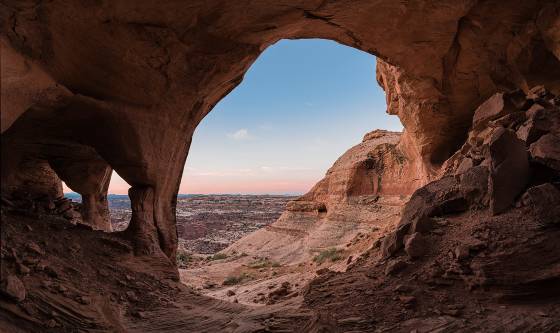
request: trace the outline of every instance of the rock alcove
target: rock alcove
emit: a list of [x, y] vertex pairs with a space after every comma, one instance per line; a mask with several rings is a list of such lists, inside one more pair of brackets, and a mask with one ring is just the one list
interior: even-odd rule
[[[2, 41], [4, 74], [2, 118], [3, 189], [18, 187], [22, 160], [29, 160], [30, 173], [43, 171], [41, 187], [50, 181], [57, 188], [58, 180], [39, 165], [58, 157], [62, 169], [72, 175], [72, 168], [96, 168], [80, 184], [95, 192], [102, 191], [107, 168], [114, 168], [131, 186], [131, 199], [134, 212], [130, 229], [143, 253], [161, 250], [168, 256], [174, 256], [177, 240], [175, 228], [174, 205], [180, 177], [195, 127], [219, 100], [239, 83], [248, 67], [267, 46], [282, 38], [326, 38], [375, 54], [378, 58], [378, 80], [386, 92], [389, 112], [400, 117], [406, 131], [400, 145], [416, 159], [418, 172], [427, 180], [464, 140], [475, 106], [497, 90], [544, 83], [557, 90], [557, 81], [551, 79], [555, 71], [530, 71], [541, 63], [557, 64], [555, 2], [521, 1], [516, 3], [453, 1], [437, 4], [426, 1], [403, 4], [390, 1], [355, 4], [321, 2], [242, 5], [218, 2], [191, 4], [121, 3], [117, 4], [45, 3], [35, 7], [15, 4], [2, 8], [4, 31]], [[28, 182], [27, 191], [36, 192]], [[485, 18], [494, 16], [492, 23]]]
[[[61, 196], [61, 179], [86, 197], [92, 222], [103, 216], [108, 176], [113, 169], [131, 186], [132, 217], [129, 228], [122, 234], [136, 255], [127, 258], [128, 268], [150, 260], [149, 270], [177, 278], [176, 269], [162, 268], [177, 252], [175, 207], [180, 178], [196, 126], [221, 98], [241, 82], [244, 73], [266, 47], [281, 39], [324, 38], [374, 54], [377, 58], [377, 80], [386, 93], [388, 113], [398, 115], [405, 129], [396, 147], [406, 157], [409, 174], [418, 175], [418, 183], [395, 191], [410, 191], [432, 180], [437, 181], [418, 190], [404, 209], [400, 226], [375, 245], [371, 256], [360, 259], [354, 269], [344, 274], [325, 273], [311, 283], [305, 297], [309, 313], [278, 324], [268, 321], [252, 327], [258, 315], [236, 316], [246, 310], [233, 306], [224, 312], [214, 305], [216, 327], [249, 331], [265, 325], [288, 329], [288, 321], [307, 331], [340, 327], [365, 330], [373, 325], [409, 331], [418, 327], [436, 327], [443, 320], [448, 329], [458, 331], [467, 324], [447, 318], [464, 313], [475, 319], [474, 329], [511, 325], [531, 331], [557, 331], [558, 308], [532, 304], [547, 311], [543, 317], [531, 309], [504, 310], [494, 302], [484, 288], [506, 300], [557, 298], [558, 266], [557, 228], [540, 226], [557, 223], [557, 212], [539, 206], [557, 207], [557, 121], [560, 69], [559, 4], [552, 0], [474, 1], [284, 1], [272, 3], [255, 1], [135, 2], [72, 1], [12, 2], [1, 4], [2, 42], [2, 200], [27, 202], [26, 207], [39, 207]], [[65, 311], [64, 319], [44, 318], [46, 327], [123, 327], [138, 331], [154, 328], [152, 320], [132, 306], [120, 321], [102, 311], [82, 317]], [[328, 182], [320, 182], [315, 189], [289, 207], [287, 211], [333, 211], [328, 205]], [[404, 260], [402, 249], [418, 253], [410, 243], [423, 239], [438, 245], [431, 266], [420, 261]], [[114, 256], [100, 257], [96, 250], [110, 244], [127, 254], [128, 244], [106, 235], [78, 265], [89, 260], [117, 260]], [[5, 251], [1, 254], [22, 276], [30, 291], [42, 290], [16, 254]], [[1, 284], [18, 303], [25, 299], [22, 282], [11, 277]], [[26, 232], [20, 224], [12, 223], [6, 241], [16, 249], [18, 237], [38, 237], [43, 234]], [[20, 311], [23, 306], [2, 306], [2, 312], [30, 325], [37, 324]], [[160, 321], [186, 317], [181, 311], [163, 307], [153, 313]], [[93, 232], [58, 230], [67, 241], [92, 237]], [[417, 277], [408, 281], [411, 286], [427, 281], [410, 292], [389, 277], [397, 275]], [[490, 305], [495, 314], [488, 314], [487, 308], [473, 308], [470, 303], [456, 304], [462, 298]], [[32, 260], [28, 263], [53, 279], [61, 275]], [[502, 167], [512, 164], [517, 182], [509, 184]], [[415, 306], [445, 315], [443, 319], [432, 317], [425, 311], [413, 318]], [[161, 281], [142, 276], [158, 293], [166, 288]], [[460, 246], [463, 235], [476, 236], [482, 243]], [[356, 194], [363, 190], [359, 175], [348, 183]], [[138, 296], [130, 289], [121, 301], [138, 304]], [[467, 294], [457, 281], [482, 292]], [[27, 246], [34, 256], [44, 255], [42, 248]], [[103, 270], [92, 272], [87, 265], [79, 267], [85, 272], [107, 276]], [[369, 318], [372, 307], [384, 317]], [[125, 271], [115, 271], [115, 275], [127, 280]], [[441, 215], [460, 214], [445, 222]], [[192, 321], [190, 329], [205, 330]], [[504, 184], [513, 186], [514, 191], [503, 191]], [[493, 196], [488, 204], [486, 192], [490, 188]], [[36, 223], [31, 230], [41, 230], [46, 227]], [[346, 288], [360, 291], [360, 295], [345, 292]], [[85, 306], [93, 300], [79, 298]], [[432, 300], [449, 304], [442, 308]], [[113, 288], [110, 283], [97, 288]]]

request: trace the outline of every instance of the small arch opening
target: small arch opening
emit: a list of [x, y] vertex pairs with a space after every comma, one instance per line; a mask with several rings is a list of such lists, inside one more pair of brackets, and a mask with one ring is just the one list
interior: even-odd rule
[[[128, 190], [130, 186], [126, 181], [119, 176], [117, 172], [113, 170], [111, 173], [111, 178], [108, 187], [107, 193], [99, 193], [90, 198], [90, 206], [97, 206], [94, 213], [104, 219], [107, 214], [107, 219], [111, 228], [102, 228], [103, 231], [116, 232], [125, 230], [128, 226], [131, 216], [131, 211], [130, 200], [128, 196]], [[83, 195], [75, 191], [62, 180], [62, 185], [64, 197], [71, 201], [70, 206], [76, 212], [80, 212], [80, 216], [71, 216], [76, 214], [72, 212], [65, 213], [70, 218], [74, 218], [78, 219], [85, 224], [91, 224], [91, 221], [88, 221], [88, 217], [93, 212], [88, 212], [85, 206]], [[105, 203], [108, 210], [105, 214], [104, 209]]]

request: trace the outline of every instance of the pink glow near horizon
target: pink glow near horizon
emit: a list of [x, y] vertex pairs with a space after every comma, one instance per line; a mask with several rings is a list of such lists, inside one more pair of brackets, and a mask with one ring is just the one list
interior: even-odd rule
[[282, 180], [276, 181], [272, 180], [264, 181], [234, 181], [209, 183], [201, 181], [183, 184], [180, 187], [180, 193], [212, 194], [227, 193], [252, 194], [302, 194], [307, 192], [314, 185], [314, 181], [304, 181]]
[[[313, 179], [283, 179], [279, 180], [263, 179], [256, 180], [244, 179], [224, 179], [221, 177], [215, 177], [188, 175], [184, 175], [180, 187], [179, 194], [221, 194], [225, 193], [238, 194], [303, 194], [309, 191], [321, 177], [309, 177]], [[109, 188], [109, 194], [128, 194], [130, 185], [125, 181], [115, 172], [113, 172]], [[63, 192], [75, 192], [63, 182]]]

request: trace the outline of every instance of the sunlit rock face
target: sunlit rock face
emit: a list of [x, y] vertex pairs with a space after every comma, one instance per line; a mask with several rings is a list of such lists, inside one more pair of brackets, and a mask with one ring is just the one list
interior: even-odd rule
[[[414, 156], [409, 156], [399, 145], [402, 133], [382, 130], [375, 130], [365, 135], [362, 142], [352, 147], [339, 157], [321, 180], [306, 194], [287, 203], [285, 211], [275, 222], [237, 241], [223, 251], [233, 256], [236, 253], [256, 253], [284, 265], [303, 265], [313, 261], [313, 257], [322, 249], [337, 248], [345, 249], [350, 252], [360, 253], [370, 246], [365, 235], [378, 237], [397, 223], [403, 205], [411, 194], [421, 185], [423, 180], [417, 177], [418, 171], [414, 162]], [[199, 273], [196, 269], [184, 276], [195, 279]], [[346, 270], [345, 264], [330, 268], [336, 270]]]
[[364, 198], [372, 198], [383, 195], [409, 195], [422, 184], [422, 179], [417, 177], [418, 171], [414, 167], [414, 156], [408, 156], [406, 152], [402, 150], [399, 144], [402, 134], [398, 132], [392, 132], [381, 130], [375, 130], [365, 135], [361, 143], [351, 148], [341, 156], [327, 172], [325, 177], [320, 181], [306, 194], [288, 205], [288, 209], [293, 211], [328, 210], [330, 204], [349, 202], [357, 202]]
[[[15, 1], [2, 5], [2, 193], [7, 195], [21, 184], [17, 181], [39, 171], [19, 167], [26, 161], [35, 160], [37, 169], [49, 164], [57, 173], [42, 172], [40, 184], [24, 183], [30, 192], [44, 187], [46, 177], [58, 185], [60, 178], [76, 179], [74, 187], [88, 197], [90, 208], [84, 215], [96, 225], [104, 222], [107, 170], [114, 169], [132, 186], [134, 217], [128, 234], [141, 240], [137, 244], [140, 253], [161, 252], [174, 257], [177, 241], [174, 212], [175, 198], [194, 129], [215, 104], [242, 80], [244, 72], [266, 47], [283, 38], [322, 38], [331, 39], [378, 56], [377, 79], [387, 94], [388, 112], [399, 116], [405, 128], [398, 148], [409, 159], [416, 176], [413, 185], [400, 187], [381, 184], [381, 190], [408, 193], [417, 184], [425, 183], [436, 174], [441, 164], [461, 146], [466, 138], [476, 106], [496, 92], [519, 88], [525, 91], [540, 83], [556, 95], [560, 90], [559, 41], [559, 4], [555, 1], [413, 1], [404, 3], [390, 0], [357, 2], [348, 0], [333, 2], [318, 1], [240, 2], [231, 1], [141, 2], [50, 1], [37, 4]], [[360, 176], [370, 174], [366, 169], [354, 172], [348, 191], [355, 194], [380, 190], [361, 183]], [[83, 162], [100, 166], [82, 181], [73, 174], [83, 169]]]

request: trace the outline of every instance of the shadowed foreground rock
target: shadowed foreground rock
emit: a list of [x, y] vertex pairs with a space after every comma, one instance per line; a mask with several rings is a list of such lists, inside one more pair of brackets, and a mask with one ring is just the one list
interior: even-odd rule
[[[436, 3], [428, 0], [403, 3], [390, 0], [353, 2], [285, 1], [274, 3], [252, 1], [244, 3], [217, 0], [172, 3], [121, 1], [117, 3], [95, 3], [52, 1], [29, 6], [25, 2], [9, 1], [1, 6], [2, 37], [2, 191], [6, 196], [19, 187], [35, 193], [34, 184], [23, 181], [21, 164], [34, 159], [36, 166], [50, 164], [62, 179], [74, 179], [83, 164], [99, 163], [115, 170], [132, 186], [149, 186], [154, 188], [151, 218], [157, 234], [150, 236], [167, 256], [174, 257], [177, 243], [174, 212], [175, 198], [194, 129], [215, 104], [241, 81], [245, 71], [266, 47], [283, 38], [322, 38], [331, 39], [378, 56], [377, 79], [387, 95], [388, 112], [399, 116], [405, 128], [400, 146], [407, 156], [414, 156], [416, 178], [425, 183], [435, 175], [439, 167], [464, 141], [477, 105], [495, 93], [517, 88], [525, 90], [540, 83], [553, 93], [559, 93], [558, 28], [558, 3], [553, 0], [527, 0], [481, 2], [448, 0]], [[70, 187], [88, 197], [84, 220], [103, 229], [107, 174], [100, 168], [98, 173], [90, 173]], [[42, 182], [59, 179], [45, 173]]]

